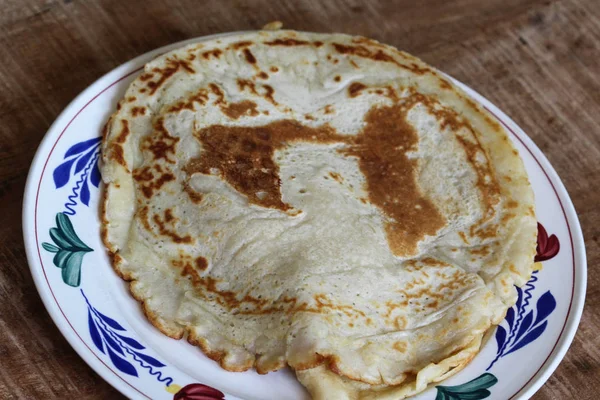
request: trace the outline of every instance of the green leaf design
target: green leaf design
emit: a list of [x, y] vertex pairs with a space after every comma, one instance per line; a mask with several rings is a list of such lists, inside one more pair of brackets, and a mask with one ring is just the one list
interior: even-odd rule
[[80, 284], [81, 278], [81, 268], [83, 256], [87, 253], [83, 251], [78, 251], [70, 254], [66, 261], [65, 266], [62, 270], [62, 277], [64, 282], [69, 285], [77, 288]]
[[43, 244], [42, 242], [42, 247], [47, 251], [54, 253], [57, 253], [60, 249], [57, 247], [49, 243], [44, 242]]
[[49, 232], [51, 238], [58, 247], [63, 249], [67, 249], [71, 248], [71, 245], [67, 240], [59, 229], [55, 228], [51, 228]]
[[57, 213], [56, 218], [56, 223], [57, 227], [50, 229], [49, 234], [55, 244], [46, 243], [42, 243], [42, 247], [47, 251], [52, 253], [56, 253], [53, 259], [53, 263], [62, 270], [61, 272], [63, 281], [68, 285], [75, 287], [79, 286], [81, 282], [81, 268], [84, 255], [94, 250], [89, 247], [78, 237], [68, 216], [63, 213]]
[[437, 392], [436, 400], [477, 400], [484, 399], [490, 396], [491, 392], [487, 389], [496, 384], [498, 380], [492, 373], [485, 373], [466, 383], [455, 386], [436, 386]]
[[53, 260], [53, 262], [56, 266], [60, 268], [64, 268], [66, 265], [67, 258], [73, 253], [69, 250], [64, 250], [60, 249], [56, 254]]
[[62, 213], [57, 213], [56, 217], [56, 221], [58, 229], [62, 232], [67, 241], [77, 248], [81, 249], [85, 249], [89, 251], [93, 250], [82, 242], [75, 232], [69, 218], [66, 214]]

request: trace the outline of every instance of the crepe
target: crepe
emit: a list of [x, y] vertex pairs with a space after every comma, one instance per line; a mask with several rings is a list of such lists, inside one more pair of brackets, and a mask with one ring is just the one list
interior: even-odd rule
[[503, 129], [491, 116], [433, 68], [405, 53], [366, 38], [335, 34], [263, 31], [204, 41], [164, 54], [146, 65], [142, 74], [133, 82], [104, 130], [102, 175], [105, 185], [102, 238], [112, 257], [115, 270], [127, 281], [149, 320], [166, 335], [176, 339], [185, 338], [227, 370], [265, 373], [290, 366], [315, 399], [400, 399], [418, 392], [462, 369], [478, 352], [483, 334], [501, 319], [516, 300], [515, 285], [522, 286], [532, 273], [536, 236], [533, 194], [522, 162]]

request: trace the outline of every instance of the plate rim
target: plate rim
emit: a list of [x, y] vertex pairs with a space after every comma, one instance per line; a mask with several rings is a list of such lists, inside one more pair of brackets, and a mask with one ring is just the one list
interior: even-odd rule
[[[22, 205], [22, 228], [27, 260], [31, 274], [38, 292], [47, 311], [54, 323], [70, 345], [90, 367], [114, 388], [129, 398], [139, 397], [150, 398], [124, 379], [93, 352], [73, 327], [56, 300], [43, 267], [41, 273], [35, 259], [41, 256], [37, 241], [36, 215], [39, 189], [33, 180], [38, 176], [42, 177], [52, 152], [60, 139], [79, 114], [100, 95], [121, 81], [143, 69], [143, 65], [136, 67], [142, 60], [154, 58], [167, 51], [192, 43], [250, 32], [248, 31], [220, 33], [193, 38], [166, 45], [142, 54], [114, 68], [97, 79], [74, 98], [61, 112], [48, 129], [37, 148], [28, 172]], [[584, 239], [577, 213], [569, 195], [561, 179], [544, 154], [533, 141], [512, 119], [485, 97], [465, 84], [448, 75], [443, 73], [471, 97], [484, 106], [515, 138], [521, 142], [537, 163], [546, 176], [561, 206], [569, 232], [569, 237], [572, 250], [573, 274], [573, 284], [571, 300], [563, 328], [553, 348], [538, 370], [511, 398], [530, 398], [549, 378], [563, 359], [575, 336], [583, 311], [587, 286], [587, 264]], [[107, 86], [99, 84], [112, 75], [118, 76]], [[65, 126], [52, 144], [53, 131], [58, 132], [61, 126]], [[85, 101], [84, 105], [75, 112], [74, 105]], [[38, 174], [39, 165], [45, 164]]]

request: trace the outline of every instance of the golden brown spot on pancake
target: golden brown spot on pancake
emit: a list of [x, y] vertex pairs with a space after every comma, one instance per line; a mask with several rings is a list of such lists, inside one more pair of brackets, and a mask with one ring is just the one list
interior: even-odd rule
[[257, 60], [249, 49], [245, 48], [243, 51], [244, 56], [247, 62], [251, 64], [256, 64]]
[[416, 149], [418, 136], [414, 129], [406, 120], [406, 109], [400, 106], [377, 107], [370, 110], [365, 117], [366, 124], [361, 134], [357, 135], [353, 146], [342, 153], [358, 157], [359, 166], [365, 177], [369, 201], [380, 208], [386, 216], [385, 227], [390, 248], [395, 255], [409, 255], [415, 252], [419, 241], [426, 235], [433, 235], [445, 225], [445, 220], [431, 201], [422, 195], [416, 183], [414, 175], [417, 161], [407, 157], [406, 152]]
[[197, 268], [201, 270], [206, 270], [208, 267], [208, 263], [206, 259], [206, 258], [199, 256], [201, 257], [197, 257], [195, 261], [196, 265]]
[[365, 313], [363, 311], [355, 309], [353, 306], [349, 305], [335, 304], [327, 298], [326, 294], [317, 294], [313, 296], [316, 303], [317, 310], [322, 310], [324, 309], [333, 310], [341, 312], [347, 316], [353, 318], [360, 316], [365, 317]]
[[204, 52], [201, 54], [203, 58], [208, 60], [209, 59], [212, 57], [216, 59], [217, 59], [222, 55], [222, 51], [219, 49], [212, 49], [214, 50], [209, 50]]
[[224, 94], [222, 90], [221, 90], [219, 86], [213, 83], [209, 83], [209, 87], [212, 92], [217, 98], [214, 102], [214, 104], [219, 105], [224, 103], [225, 102], [224, 98]]
[[165, 215], [164, 220], [157, 214], [153, 214], [153, 220], [158, 228], [159, 232], [161, 235], [170, 237], [175, 243], [180, 243], [189, 244], [193, 243], [192, 237], [188, 235], [181, 236], [176, 232], [171, 230], [166, 226], [168, 222], [172, 220], [173, 217], [169, 209], [165, 211]]
[[255, 116], [259, 114], [256, 109], [257, 105], [252, 101], [248, 100], [244, 100], [237, 103], [231, 103], [227, 105], [222, 105], [221, 109], [224, 114], [233, 119], [238, 119], [242, 116]]
[[491, 251], [489, 247], [485, 245], [479, 248], [475, 248], [471, 249], [471, 253], [475, 255], [484, 256], [488, 255]]
[[145, 115], [146, 113], [146, 108], [144, 107], [133, 107], [131, 110], [132, 115], [133, 117], [137, 117], [139, 115]]
[[514, 265], [515, 264], [510, 264], [509, 266], [509, 270], [514, 273], [517, 274], [519, 274], [519, 272]]
[[305, 114], [304, 118], [308, 120], [315, 120], [315, 118], [310, 114]]
[[133, 102], [136, 101], [137, 98], [135, 96], [131, 96], [127, 98], [128, 103], [129, 102]]
[[265, 99], [274, 105], [278, 105], [273, 96], [274, 90], [270, 85], [265, 85], [263, 86], [265, 90], [266, 91], [264, 95]]
[[189, 54], [188, 55], [186, 59], [189, 61], [191, 61], [195, 60], [196, 56], [196, 55], [191, 53]]
[[406, 351], [407, 347], [407, 346], [406, 342], [400, 341], [393, 343], [393, 349], [399, 352], [403, 353]]
[[436, 259], [432, 257], [426, 257], [419, 260], [422, 265], [429, 266], [448, 266], [449, 264], [443, 261]]
[[531, 216], [535, 216], [535, 211], [533, 207], [531, 206], [529, 206], [527, 210], [528, 214]]
[[268, 74], [263, 71], [262, 71], [256, 75], [256, 77], [264, 80], [268, 79]]
[[316, 47], [321, 47], [324, 43], [320, 41], [314, 41], [313, 44]]
[[149, 212], [148, 206], [145, 206], [138, 211], [137, 216], [138, 218], [141, 222], [144, 227], [148, 232], [152, 232], [152, 228], [150, 224], [149, 225], [148, 210]]
[[184, 185], [184, 190], [187, 194], [190, 199], [193, 203], [198, 204], [202, 201], [203, 197], [203, 195], [197, 192], [188, 185]]
[[187, 109], [193, 111], [195, 103], [202, 105], [206, 104], [209, 98], [208, 93], [206, 89], [202, 88], [197, 91], [196, 93], [184, 100], [182, 100], [171, 106], [168, 110], [168, 112], [178, 112], [184, 109]]
[[115, 161], [127, 169], [127, 164], [124, 155], [124, 151], [122, 145], [126, 140], [130, 132], [128, 122], [129, 121], [121, 119], [121, 131], [115, 139], [114, 143], [111, 144], [111, 151], [110, 155], [111, 159]]
[[251, 41], [239, 41], [241, 42], [237, 42], [230, 44], [231, 48], [236, 49], [236, 50], [242, 48], [247, 47], [253, 44], [253, 42]]
[[334, 65], [335, 64], [339, 63], [339, 61], [337, 58], [333, 60]]
[[153, 76], [153, 75], [149, 73], [145, 73], [141, 75], [140, 75], [139, 79], [142, 81], [146, 81], [152, 78]]
[[407, 322], [406, 317], [404, 316], [400, 316], [394, 319], [394, 325], [395, 329], [399, 330], [403, 330], [406, 328]]
[[240, 91], [244, 91], [247, 87], [248, 88], [250, 92], [258, 96], [258, 92], [256, 90], [255, 85], [252, 81], [244, 79], [237, 79], [237, 84]]
[[279, 71], [279, 68], [275, 66], [271, 66], [270, 69], [271, 72], [275, 73]]
[[334, 111], [333, 106], [331, 105], [326, 105], [324, 108], [324, 114], [332, 114]]
[[165, 173], [160, 175], [157, 180], [148, 167], [144, 167], [143, 169], [138, 169], [133, 172], [133, 177], [138, 183], [143, 194], [147, 198], [151, 198], [155, 191], [159, 190], [163, 185], [176, 179], [172, 173]]
[[465, 244], [469, 244], [468, 240], [464, 232], [460, 231], [459, 230], [458, 234]]
[[[383, 46], [374, 46], [380, 48], [374, 49], [361, 45], [345, 45], [338, 43], [332, 43], [338, 53], [348, 55], [354, 55], [363, 58], [367, 58], [376, 61], [387, 62], [392, 63], [403, 69], [407, 69], [416, 74], [422, 74], [430, 72], [429, 68], [421, 67], [417, 64], [413, 62], [408, 65], [402, 64], [389, 54], [383, 50]], [[370, 42], [368, 43], [372, 46], [374, 45]]]
[[144, 93], [148, 90], [145, 88], [140, 88], [139, 92], [142, 93]]
[[515, 218], [515, 214], [510, 213], [505, 213], [501, 219], [501, 224], [505, 224], [509, 222], [512, 218]]
[[236, 190], [246, 195], [251, 203], [270, 208], [276, 208], [285, 211], [291, 208], [288, 204], [282, 202], [280, 188], [279, 168], [273, 159], [274, 151], [285, 146], [289, 142], [300, 140], [306, 140], [304, 136], [314, 137], [320, 142], [331, 143], [340, 139], [329, 126], [318, 128], [308, 128], [294, 121], [284, 120], [259, 127], [231, 127], [220, 125], [216, 125], [204, 128], [194, 134], [205, 150], [200, 158], [193, 161], [185, 167], [188, 174], [198, 173], [209, 174], [211, 169], [217, 169], [222, 175]]
[[341, 81], [341, 77], [338, 75], [337, 74], [334, 78], [335, 83], [336, 82], [340, 82]]
[[440, 78], [440, 87], [443, 89], [451, 89], [452, 87], [449, 81], [445, 80], [447, 79]]
[[174, 137], [170, 135], [164, 126], [164, 118], [159, 118], [154, 125], [155, 134], [148, 137], [144, 140], [142, 148], [152, 153], [155, 160], [164, 159], [166, 162], [174, 164], [176, 162], [170, 159], [169, 155], [175, 155], [175, 145], [181, 140], [177, 137]]
[[387, 86], [386, 89], [386, 96], [390, 99], [395, 102], [397, 102], [399, 99], [396, 92], [394, 88], [390, 86]]
[[166, 62], [166, 67], [162, 68], [154, 68], [153, 71], [159, 75], [159, 79], [155, 81], [151, 81], [147, 82], [147, 86], [150, 90], [150, 94], [154, 94], [165, 82], [179, 70], [182, 69], [189, 73], [193, 73], [195, 72], [188, 61], [184, 60], [169, 58]]
[[133, 177], [136, 181], [140, 182], [144, 182], [151, 181], [154, 179], [154, 175], [152, 173], [151, 168], [146, 166], [147, 167], [145, 167], [141, 169], [137, 169], [133, 171]]
[[348, 93], [351, 98], [358, 96], [360, 92], [367, 88], [367, 86], [359, 82], [355, 82], [350, 85], [348, 89]]
[[496, 224], [492, 224], [486, 228], [478, 228], [478, 226], [474, 225], [470, 227], [470, 235], [473, 236], [477, 236], [482, 239], [492, 238], [497, 237], [498, 231], [498, 227]]
[[335, 180], [340, 183], [344, 182], [343, 181], [343, 179], [338, 173], [334, 172], [329, 172], [329, 175]]
[[370, 110], [365, 117], [366, 124], [362, 132], [356, 136], [340, 135], [328, 125], [309, 127], [294, 121], [284, 120], [258, 127], [236, 127], [215, 125], [202, 129], [194, 134], [205, 150], [200, 158], [192, 161], [184, 168], [188, 174], [198, 173], [210, 174], [211, 169], [216, 169], [236, 190], [245, 195], [252, 204], [288, 211], [292, 208], [281, 200], [279, 168], [273, 159], [274, 151], [295, 142], [328, 143], [344, 143], [348, 145], [341, 153], [358, 159], [360, 169], [365, 177], [369, 202], [380, 208], [386, 217], [385, 227], [390, 248], [395, 255], [408, 255], [413, 254], [419, 241], [426, 235], [434, 235], [446, 222], [432, 202], [422, 195], [415, 181], [414, 172], [416, 161], [408, 158], [405, 153], [414, 149], [418, 139], [417, 134], [405, 120], [406, 107], [392, 106], [388, 107], [376, 107]]
[[166, 223], [169, 223], [177, 219], [174, 216], [171, 209], [166, 209], [164, 213], [164, 218]]
[[346, 54], [353, 55], [364, 58], [368, 58], [373, 60], [393, 63], [399, 66], [404, 67], [399, 63], [391, 56], [382, 50], [380, 49], [374, 50], [361, 45], [351, 46], [353, 45], [345, 45], [338, 43], [332, 43], [337, 52], [341, 54]]
[[283, 39], [276, 39], [271, 41], [265, 42], [263, 43], [270, 46], [292, 46], [307, 45], [311, 43], [303, 40], [299, 40], [291, 38], [285, 38]]

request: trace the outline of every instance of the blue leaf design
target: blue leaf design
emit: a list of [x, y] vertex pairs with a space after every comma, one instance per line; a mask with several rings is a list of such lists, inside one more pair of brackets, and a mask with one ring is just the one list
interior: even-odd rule
[[534, 324], [534, 326], [545, 319], [553, 312], [556, 307], [556, 302], [554, 296], [548, 291], [542, 295], [538, 300], [536, 304], [537, 315]]
[[92, 184], [96, 187], [99, 187], [100, 179], [101, 181], [101, 176], [98, 165], [98, 160], [96, 160], [93, 167], [91, 171], [90, 180]]
[[[120, 345], [112, 338], [110, 336], [102, 326], [100, 326], [100, 333], [101, 331], [103, 337], [107, 344], [120, 354], [124, 356], [124, 353]], [[109, 348], [107, 345], [107, 349]]]
[[513, 324], [514, 322], [515, 312], [513, 308], [512, 307], [507, 310], [507, 311], [505, 319], [509, 326], [509, 330], [513, 331], [512, 330]]
[[102, 137], [95, 137], [97, 138], [90, 139], [86, 141], [77, 143], [69, 148], [65, 154], [64, 158], [66, 158], [70, 156], [82, 153], [89, 148], [100, 142], [101, 138]]
[[522, 302], [522, 294], [523, 294], [522, 290], [518, 287], [516, 287], [517, 293], [518, 295], [517, 300], [515, 305], [517, 310], [520, 310]]
[[70, 177], [70, 173], [72, 165], [75, 159], [70, 160], [66, 161], [58, 166], [53, 172], [53, 177], [55, 185], [57, 189], [62, 187], [68, 183]]
[[501, 349], [505, 342], [507, 336], [506, 331], [503, 327], [499, 325], [497, 328], [495, 336], [497, 343], [498, 349]]
[[533, 311], [529, 311], [523, 320], [516, 336], [516, 340], [519, 340], [527, 331], [530, 328], [533, 321]]
[[124, 342], [131, 347], [136, 349], [141, 350], [145, 349], [146, 348], [134, 339], [120, 335], [117, 334], [118, 337]]
[[89, 187], [87, 181], [88, 180], [84, 180], [81, 189], [80, 196], [82, 203], [86, 205], [87, 206], [89, 205], [90, 195]]
[[91, 158], [95, 153], [96, 149], [93, 149], [84, 155], [78, 158], [78, 160], [75, 166], [75, 170], [74, 173], [76, 174], [82, 170], [87, 164]]
[[547, 325], [547, 321], [544, 321], [542, 324], [532, 330], [505, 354], [506, 355], [518, 350], [521, 348], [537, 339], [545, 330]]
[[136, 355], [149, 364], [156, 367], [163, 367], [166, 365], [164, 364], [152, 357], [138, 352], [134, 352]]
[[103, 353], [104, 353], [104, 346], [96, 325], [96, 324], [93, 319], [90, 311], [88, 309], [88, 324], [91, 338], [94, 343], [99, 350]]
[[112, 328], [116, 330], [122, 331], [126, 330], [117, 322], [111, 318], [103, 314], [96, 310], [97, 313], [104, 322]]
[[133, 376], [138, 377], [137, 372], [133, 365], [124, 359], [115, 354], [109, 347], [107, 347], [108, 353], [111, 360], [115, 367], [122, 372]]

